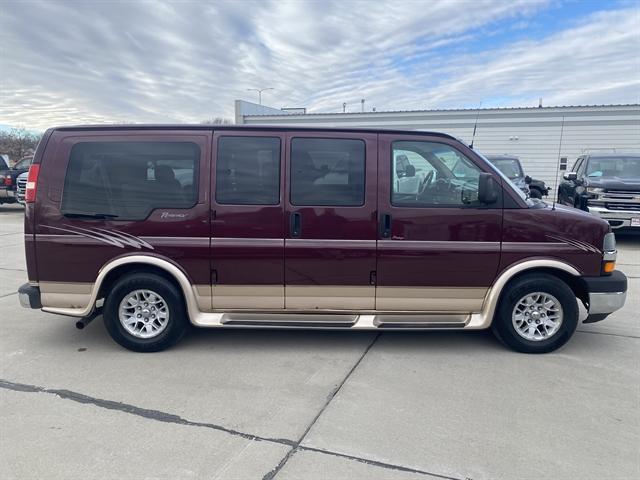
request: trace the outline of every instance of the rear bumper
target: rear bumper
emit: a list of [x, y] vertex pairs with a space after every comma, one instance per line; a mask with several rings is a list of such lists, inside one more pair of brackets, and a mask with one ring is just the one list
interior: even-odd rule
[[640, 205], [634, 210], [611, 210], [604, 207], [587, 205], [589, 213], [593, 214], [609, 222], [613, 229], [627, 227], [631, 227], [631, 218], [640, 218]]
[[38, 309], [42, 308], [41, 295], [39, 287], [27, 283], [21, 286], [18, 291], [19, 300], [22, 307], [27, 308]]
[[626, 300], [627, 288], [627, 277], [621, 272], [616, 270], [611, 275], [595, 277], [583, 277], [589, 294], [589, 315], [584, 323], [589, 323], [602, 320], [612, 313], [618, 310], [624, 306]]

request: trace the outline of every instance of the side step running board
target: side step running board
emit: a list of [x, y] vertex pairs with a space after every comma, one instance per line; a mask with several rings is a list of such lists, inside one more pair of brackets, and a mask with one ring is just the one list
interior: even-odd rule
[[264, 314], [247, 312], [239, 313], [218, 313], [218, 322], [208, 326], [249, 327], [272, 327], [322, 329], [365, 329], [370, 330], [383, 329], [387, 330], [396, 329], [462, 329], [467, 325], [470, 319], [470, 314], [364, 314], [360, 315], [342, 314], [282, 313]]

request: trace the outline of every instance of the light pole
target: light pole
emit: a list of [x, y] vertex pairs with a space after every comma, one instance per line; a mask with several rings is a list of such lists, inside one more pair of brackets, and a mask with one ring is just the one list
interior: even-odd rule
[[271, 90], [275, 89], [272, 87], [268, 87], [266, 88], [259, 89], [257, 88], [250, 88], [246, 90], [249, 91], [254, 91], [258, 92], [259, 98], [259, 105], [262, 105], [261, 98], [262, 92], [264, 91]]

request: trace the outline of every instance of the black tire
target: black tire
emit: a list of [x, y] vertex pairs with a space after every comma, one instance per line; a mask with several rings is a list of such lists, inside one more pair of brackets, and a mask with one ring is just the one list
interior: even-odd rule
[[[127, 275], [118, 280], [111, 289], [104, 303], [103, 312], [104, 323], [113, 340], [127, 349], [138, 352], [155, 352], [163, 350], [177, 343], [185, 334], [189, 325], [183, 298], [181, 294], [175, 285], [161, 276], [150, 273], [139, 272]], [[149, 338], [140, 338], [133, 335], [126, 330], [119, 319], [119, 307], [121, 302], [127, 295], [136, 290], [149, 290], [156, 293], [162, 297], [169, 313], [166, 327], [156, 336]]]
[[542, 195], [541, 191], [536, 188], [531, 188], [530, 191], [530, 196], [531, 198], [542, 199]]
[[[568, 285], [560, 279], [552, 275], [535, 273], [524, 275], [516, 279], [507, 285], [501, 296], [492, 325], [492, 329], [497, 338], [507, 346], [516, 351], [524, 353], [544, 353], [553, 351], [564, 345], [571, 337], [577, 328], [579, 311], [576, 297]], [[540, 292], [552, 295], [560, 303], [563, 313], [562, 321], [557, 331], [549, 337], [539, 340], [530, 340], [520, 335], [513, 324], [512, 316], [517, 303], [529, 293]]]

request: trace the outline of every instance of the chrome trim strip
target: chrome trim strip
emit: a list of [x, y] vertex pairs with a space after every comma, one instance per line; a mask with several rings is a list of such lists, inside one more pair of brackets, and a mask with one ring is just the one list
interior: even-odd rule
[[403, 240], [378, 240], [378, 248], [384, 250], [403, 249], [408, 249], [418, 251], [445, 250], [449, 252], [456, 251], [471, 252], [498, 252], [500, 249], [500, 242], [448, 241], [425, 241]]
[[353, 249], [375, 249], [377, 240], [373, 239], [369, 240], [351, 239], [313, 239], [287, 238], [285, 241], [285, 245], [290, 248], [330, 248]]
[[284, 247], [284, 239], [278, 238], [245, 238], [223, 237], [211, 237], [211, 247]]

